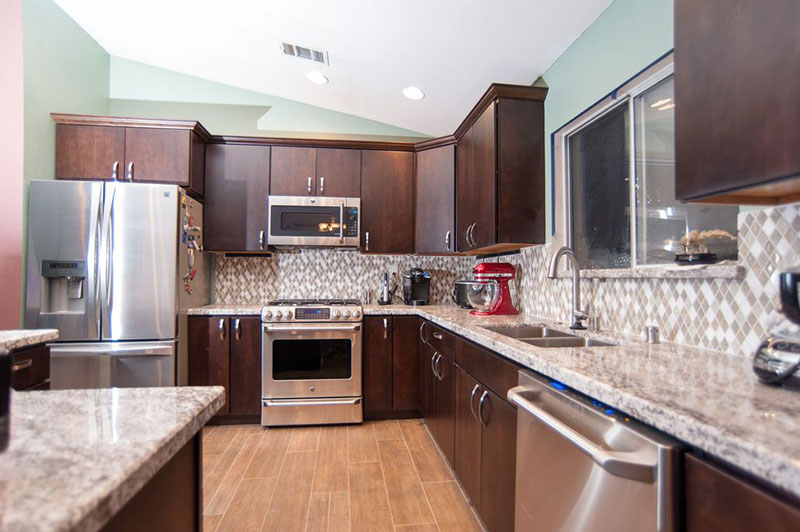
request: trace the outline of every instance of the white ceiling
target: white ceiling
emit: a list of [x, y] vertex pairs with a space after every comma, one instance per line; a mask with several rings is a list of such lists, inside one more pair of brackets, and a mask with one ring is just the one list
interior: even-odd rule
[[[612, 0], [409, 0], [402, 2], [359, 0], [55, 0], [59, 5], [112, 55], [231, 85], [348, 113], [436, 136], [452, 133], [491, 82], [531, 84], [605, 9]], [[284, 55], [278, 47], [281, 40], [329, 51], [331, 65], [319, 67], [314, 63]], [[427, 96], [419, 102], [406, 99], [400, 91], [411, 84], [420, 87]], [[313, 85], [304, 76], [309, 70], [320, 70], [331, 80], [326, 86]]]

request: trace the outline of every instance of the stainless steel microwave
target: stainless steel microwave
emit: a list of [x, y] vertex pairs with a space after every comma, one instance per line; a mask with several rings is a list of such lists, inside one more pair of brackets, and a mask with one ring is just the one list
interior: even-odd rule
[[301, 246], [318, 247], [358, 247], [360, 243], [360, 198], [297, 196], [268, 196], [268, 244], [274, 246], [297, 247]]

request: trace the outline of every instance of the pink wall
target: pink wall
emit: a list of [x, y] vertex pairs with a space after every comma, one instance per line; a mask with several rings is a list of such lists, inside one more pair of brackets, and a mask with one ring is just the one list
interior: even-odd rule
[[0, 130], [0, 223], [0, 329], [20, 328], [20, 308], [22, 229], [23, 177], [23, 69], [21, 0], [1, 0], [0, 6], [0, 71], [4, 80], [0, 85], [0, 114], [3, 118], [3, 124]]

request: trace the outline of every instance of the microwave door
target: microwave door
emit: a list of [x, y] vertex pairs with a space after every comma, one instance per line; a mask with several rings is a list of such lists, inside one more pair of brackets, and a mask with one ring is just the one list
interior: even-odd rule
[[314, 246], [337, 245], [339, 241], [339, 230], [341, 222], [341, 208], [337, 206], [312, 206], [272, 205], [270, 211], [269, 245], [297, 245]]

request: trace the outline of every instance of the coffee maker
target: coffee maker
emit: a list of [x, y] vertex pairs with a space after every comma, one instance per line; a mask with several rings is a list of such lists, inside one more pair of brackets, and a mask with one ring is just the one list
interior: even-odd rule
[[800, 301], [798, 290], [800, 283], [800, 267], [781, 273], [779, 277], [781, 305], [783, 314], [791, 324], [771, 333], [761, 344], [756, 351], [753, 361], [753, 370], [760, 381], [767, 384], [780, 385], [792, 388], [800, 388], [800, 332], [797, 328], [800, 323]]
[[430, 283], [431, 277], [430, 273], [417, 268], [413, 268], [403, 272], [402, 276], [403, 288], [403, 299], [405, 304], [416, 306], [428, 304], [430, 288]]

